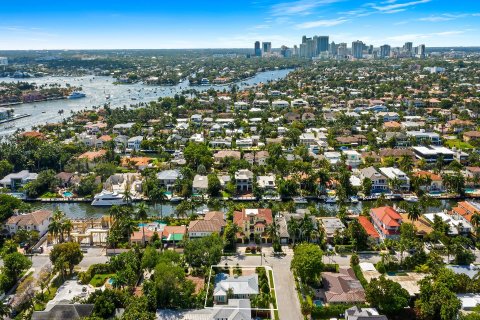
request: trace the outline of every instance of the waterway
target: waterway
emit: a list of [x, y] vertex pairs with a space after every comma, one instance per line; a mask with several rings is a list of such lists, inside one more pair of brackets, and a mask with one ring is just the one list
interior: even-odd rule
[[[41, 203], [37, 202], [32, 204], [33, 209], [45, 209], [52, 210], [58, 208], [71, 218], [83, 218], [98, 217], [107, 213], [109, 207], [94, 207], [87, 203]], [[161, 206], [158, 203], [156, 206], [150, 205], [148, 207], [148, 214], [153, 217], [168, 216], [175, 216], [175, 204], [166, 203]], [[326, 216], [335, 216], [338, 211], [338, 206], [334, 204], [328, 204], [321, 202], [311, 202], [308, 204], [300, 204], [295, 207], [300, 208], [306, 208], [313, 205], [317, 207]], [[364, 208], [370, 208], [375, 205], [375, 201], [365, 201], [349, 205], [349, 210], [354, 213], [360, 214]], [[436, 208], [429, 208], [427, 212], [437, 212], [445, 210], [445, 209], [450, 210], [457, 202], [453, 200], [441, 200], [441, 206]], [[205, 209], [209, 209], [207, 205], [203, 205], [196, 208], [194, 212], [200, 212]], [[390, 205], [394, 205], [394, 202], [386, 202]]]
[[[188, 79], [174, 86], [154, 86], [141, 83], [116, 85], [114, 78], [106, 76], [61, 77], [49, 76], [46, 77], [25, 79], [0, 78], [0, 82], [24, 82], [35, 83], [39, 85], [57, 83], [63, 87], [67, 84], [77, 87], [81, 87], [87, 97], [79, 99], [69, 99], [14, 105], [15, 114], [28, 114], [32, 116], [0, 125], [0, 136], [10, 135], [18, 128], [29, 130], [34, 126], [52, 123], [57, 123], [70, 116], [72, 112], [88, 109], [94, 106], [102, 106], [108, 102], [112, 108], [121, 107], [139, 103], [145, 103], [156, 100], [160, 97], [173, 96], [187, 89], [194, 89], [200, 91], [205, 91], [211, 88], [218, 90], [229, 89], [229, 85], [201, 86], [188, 86]], [[292, 69], [285, 69], [262, 72], [251, 78], [235, 83], [242, 88], [286, 77]], [[58, 110], [63, 110], [64, 114], [59, 114]], [[108, 94], [111, 99], [105, 99]]]

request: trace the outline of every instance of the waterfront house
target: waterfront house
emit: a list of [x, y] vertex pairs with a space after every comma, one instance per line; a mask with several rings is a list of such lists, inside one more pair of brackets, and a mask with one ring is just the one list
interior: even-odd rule
[[[387, 177], [391, 185], [390, 186], [392, 190], [396, 190], [398, 189], [402, 191], [408, 191], [410, 188], [410, 180], [406, 173], [397, 168], [391, 167], [381, 167], [383, 168], [379, 168], [380, 172]], [[399, 180], [399, 184], [400, 185], [396, 186], [392, 184], [395, 180]]]
[[388, 180], [386, 176], [379, 172], [372, 166], [368, 167], [360, 170], [360, 178], [363, 183], [363, 180], [369, 178], [372, 182], [372, 188], [371, 192], [373, 193], [380, 192], [384, 192], [388, 191]]
[[208, 177], [204, 175], [200, 175], [198, 174], [194, 176], [194, 177], [192, 185], [192, 193], [195, 194], [206, 194], [208, 189]]
[[78, 157], [80, 159], [84, 161], [88, 169], [89, 168], [93, 168], [106, 156], [107, 152], [106, 150], [102, 149], [101, 150], [95, 151], [89, 151], [82, 154]]
[[142, 136], [136, 136], [128, 139], [127, 143], [127, 147], [128, 149], [137, 151], [140, 150], [142, 141], [144, 140], [144, 137]]
[[422, 185], [421, 184], [420, 189], [427, 192], [442, 192], [444, 191], [443, 180], [441, 176], [437, 174], [427, 171], [418, 171], [413, 173], [412, 177], [420, 177], [430, 181], [430, 185]]
[[158, 179], [160, 185], [164, 187], [167, 191], [172, 191], [174, 188], [177, 181], [178, 180], [183, 178], [182, 173], [181, 175], [180, 171], [175, 169], [176, 170], [164, 170], [157, 173], [157, 181]]
[[393, 207], [387, 206], [370, 209], [370, 216], [375, 227], [381, 238], [382, 239], [397, 239], [400, 234], [400, 226], [402, 222], [402, 217]]
[[245, 192], [252, 191], [254, 175], [252, 174], [254, 173], [247, 169], [241, 169], [236, 172], [235, 173], [235, 180], [236, 190], [240, 192]]
[[2, 179], [0, 181], [0, 187], [4, 188], [9, 189], [12, 191], [15, 191], [22, 187], [29, 182], [36, 180], [38, 175], [37, 173], [32, 173], [27, 170], [23, 170], [17, 173], [13, 173], [9, 174]]
[[41, 237], [48, 231], [48, 227], [52, 216], [52, 211], [46, 210], [38, 210], [33, 212], [22, 214], [17, 213], [6, 220], [5, 227], [10, 235], [14, 235], [20, 230], [33, 231], [37, 231]]

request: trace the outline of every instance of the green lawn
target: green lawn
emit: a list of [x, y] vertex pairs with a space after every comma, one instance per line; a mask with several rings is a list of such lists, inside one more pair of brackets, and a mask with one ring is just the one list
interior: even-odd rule
[[273, 273], [273, 271], [272, 270], [268, 270], [269, 272], [269, 278], [270, 288], [273, 289], [274, 289]]
[[91, 279], [90, 284], [91, 285], [95, 287], [99, 287], [103, 285], [107, 279], [115, 275], [116, 274], [97, 274]]
[[467, 142], [464, 142], [458, 139], [454, 139], [452, 140], [448, 140], [444, 143], [450, 148], [455, 147], [462, 150], [473, 149], [473, 146]]

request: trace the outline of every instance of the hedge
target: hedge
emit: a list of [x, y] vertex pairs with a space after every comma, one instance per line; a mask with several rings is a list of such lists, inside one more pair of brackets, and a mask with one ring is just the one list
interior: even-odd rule
[[91, 280], [96, 274], [106, 274], [113, 273], [114, 271], [111, 266], [110, 264], [92, 264], [88, 269], [88, 270], [79, 274], [79, 280], [80, 280], [82, 284], [88, 284]]
[[339, 265], [337, 264], [325, 264], [324, 266], [324, 270], [322, 271], [327, 272], [331, 272], [338, 273], [339, 271]]
[[338, 253], [350, 253], [354, 251], [354, 246], [352, 245], [335, 245], [335, 251]]

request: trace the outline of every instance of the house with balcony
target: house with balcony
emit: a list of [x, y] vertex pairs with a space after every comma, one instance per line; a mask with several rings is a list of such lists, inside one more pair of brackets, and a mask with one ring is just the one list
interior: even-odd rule
[[383, 174], [379, 172], [372, 166], [368, 167], [360, 170], [360, 178], [363, 183], [363, 180], [367, 178], [371, 180], [372, 182], [372, 188], [371, 192], [374, 193], [383, 193], [388, 191], [389, 189], [388, 182], [388, 178]]
[[250, 170], [246, 169], [242, 169], [235, 172], [235, 180], [236, 190], [240, 192], [245, 192], [252, 191], [254, 174]]
[[385, 207], [372, 208], [369, 213], [373, 224], [375, 228], [379, 234], [382, 240], [389, 239], [398, 239], [400, 234], [400, 226], [402, 222], [402, 218], [400, 214], [392, 207], [388, 206], [383, 206]]
[[127, 148], [132, 150], [136, 150], [136, 151], [140, 150], [141, 144], [144, 138], [143, 136], [134, 136], [136, 137], [129, 138], [127, 142]]
[[159, 182], [160, 185], [164, 187], [167, 191], [173, 191], [177, 180], [182, 179], [182, 175], [179, 170], [164, 170], [158, 173], [157, 174], [157, 178]]
[[192, 185], [192, 193], [195, 194], [206, 194], [208, 189], [208, 177], [205, 175], [200, 175], [198, 174], [194, 176], [194, 177]]
[[355, 150], [345, 150], [341, 152], [346, 156], [346, 164], [351, 167], [353, 168], [357, 168], [362, 162], [362, 157], [360, 153]]
[[52, 211], [46, 210], [38, 210], [33, 212], [22, 214], [15, 214], [6, 220], [5, 228], [10, 235], [14, 235], [20, 230], [33, 231], [37, 231], [41, 237], [48, 231], [48, 227], [52, 216]]
[[3, 188], [8, 189], [12, 191], [16, 191], [17, 190], [29, 182], [36, 180], [38, 175], [37, 173], [32, 173], [27, 170], [23, 170], [17, 173], [13, 173], [9, 174], [2, 179], [0, 181], [0, 187]]
[[265, 228], [273, 222], [273, 217], [271, 209], [244, 209], [241, 211], [235, 211], [233, 217], [233, 222], [239, 227], [240, 231], [238, 235], [243, 240], [250, 241], [254, 241], [256, 235], [262, 239], [262, 242], [268, 242], [268, 235], [265, 234]]
[[431, 182], [429, 184], [420, 186], [420, 189], [426, 192], [443, 192], [445, 189], [443, 184], [443, 180], [441, 176], [437, 174], [427, 171], [418, 171], [413, 173], [413, 177], [418, 177], [423, 178]]
[[196, 238], [205, 237], [210, 235], [214, 233], [221, 234], [226, 224], [223, 212], [217, 211], [211, 211], [206, 213], [203, 219], [199, 219], [190, 221], [188, 228], [188, 234], [189, 238]]

